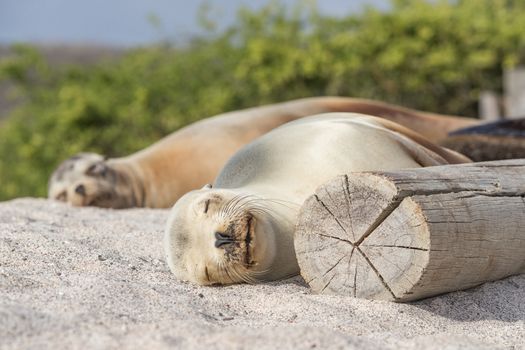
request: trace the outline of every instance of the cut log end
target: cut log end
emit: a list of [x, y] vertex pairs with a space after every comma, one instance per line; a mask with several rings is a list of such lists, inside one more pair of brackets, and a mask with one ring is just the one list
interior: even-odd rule
[[337, 178], [319, 187], [315, 194], [305, 202], [301, 210], [296, 231], [295, 248], [302, 275], [315, 292], [351, 295], [364, 298], [409, 301], [468, 288], [490, 281], [525, 272], [525, 207], [523, 179], [525, 175], [525, 160], [517, 160], [399, 170], [394, 172], [357, 173]]
[[400, 199], [393, 183], [385, 176], [367, 174], [366, 176], [341, 176], [322, 186], [305, 202], [300, 213], [295, 238], [295, 248], [302, 275], [314, 292], [345, 295], [363, 298], [399, 301], [410, 300], [411, 292], [420, 279], [429, 259], [430, 240], [428, 227], [423, 213], [410, 197]]

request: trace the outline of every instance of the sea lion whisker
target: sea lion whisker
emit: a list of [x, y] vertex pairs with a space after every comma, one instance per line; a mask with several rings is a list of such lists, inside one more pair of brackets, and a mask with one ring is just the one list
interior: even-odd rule
[[[297, 204], [289, 201], [281, 201], [277, 199], [270, 198], [270, 199], [265, 198], [254, 195], [249, 195], [242, 199], [245, 201], [238, 201], [239, 204], [235, 206], [235, 209], [242, 212], [246, 211], [255, 213], [257, 211], [261, 214], [266, 214], [275, 217], [275, 215], [269, 211], [271, 207], [264, 205], [265, 202], [275, 203], [276, 204], [281, 205], [291, 210], [297, 209], [286, 204], [292, 204], [298, 207], [297, 208], [301, 207]], [[232, 210], [231, 214], [235, 213]]]
[[268, 197], [263, 197], [252, 194], [250, 195], [248, 195], [254, 199], [252, 200], [256, 200], [264, 202], [265, 201], [273, 202], [274, 203], [283, 205], [288, 204], [290, 204], [295, 207], [300, 207], [301, 205], [295, 202], [290, 201], [283, 199]]
[[225, 205], [220, 211], [220, 217], [228, 217], [233, 220], [241, 218], [245, 214], [245, 210], [242, 210], [247, 207], [249, 203], [253, 201], [248, 199], [252, 195], [244, 195], [240, 196], [236, 196]]
[[241, 275], [234, 266], [236, 265], [231, 265], [227, 270], [229, 275], [230, 273], [236, 278], [231, 280], [233, 281], [238, 280], [244, 281], [243, 277]]
[[[229, 279], [232, 284], [239, 281], [252, 284], [256, 283], [256, 280], [247, 275], [246, 270], [242, 273], [238, 270], [235, 264], [228, 265], [223, 261], [218, 261], [217, 264], [218, 271], [220, 275], [225, 276]], [[221, 283], [227, 284], [223, 282], [225, 278], [221, 278]]]
[[[232, 278], [232, 276], [230, 274], [231, 271], [234, 275], [236, 273], [235, 269], [233, 269], [229, 268], [224, 265], [223, 264], [222, 271], [224, 272], [231, 282], [231, 283], [235, 283], [237, 279]], [[236, 277], [240, 277], [238, 276], [233, 276]]]
[[243, 211], [245, 211], [244, 209], [250, 206], [250, 203], [255, 202], [257, 199], [250, 195], [246, 195], [234, 204], [231, 208], [231, 214], [235, 214], [240, 213], [241, 217], [243, 215]]
[[236, 208], [235, 210], [235, 206], [232, 205], [225, 208], [221, 208], [217, 213], [217, 216], [221, 218], [229, 218], [230, 220], [239, 219], [237, 218], [241, 216], [241, 213], [235, 214]]
[[224, 278], [225, 272], [224, 265], [223, 261], [219, 260], [217, 262], [216, 260], [217, 270], [217, 276], [220, 278], [217, 280], [223, 280]]
[[254, 200], [256, 200], [261, 199], [257, 196], [252, 194], [242, 194], [244, 195], [239, 195], [235, 197], [240, 197], [235, 204], [240, 203], [248, 203]]
[[293, 207], [299, 207], [302, 205], [291, 201], [274, 198], [261, 198], [262, 200], [267, 201], [285, 206], [287, 205], [291, 205]]
[[[235, 211], [229, 212], [233, 214], [236, 210], [240, 211], [246, 208], [251, 209], [260, 208], [264, 207], [261, 205], [264, 203], [265, 199], [262, 198], [254, 195], [248, 195], [238, 201], [234, 207]], [[257, 205], [253, 205], [254, 202]]]
[[236, 220], [243, 219], [247, 214], [253, 216], [255, 215], [257, 220], [257, 216], [262, 216], [267, 215], [275, 218], [277, 216], [275, 212], [274, 214], [269, 208], [260, 207], [256, 207], [250, 206], [251, 207], [243, 208], [237, 208], [240, 210], [234, 214], [232, 214], [231, 219], [232, 221]]
[[225, 205], [224, 207], [225, 209], [223, 210], [229, 213], [231, 208], [234, 208], [236, 204], [243, 200], [245, 198], [251, 196], [248, 194], [239, 194], [230, 199]]
[[250, 271], [250, 274], [256, 276], [260, 276], [265, 274], [269, 272], [271, 270], [268, 268], [263, 270], [257, 271], [254, 270]]
[[239, 271], [237, 266], [233, 266], [232, 269], [241, 280], [246, 283], [251, 284], [255, 284], [258, 282], [255, 278], [251, 276], [249, 271], [244, 268], [243, 267], [243, 271]]
[[237, 200], [235, 199], [239, 196], [235, 196], [229, 200], [220, 207], [220, 210], [217, 211], [217, 214], [220, 215], [227, 214], [231, 205], [232, 201]]
[[278, 213], [270, 208], [266, 207], [252, 207], [251, 209], [250, 207], [250, 212], [254, 213], [254, 214], [258, 213], [256, 214], [268, 215], [275, 218], [278, 217]]

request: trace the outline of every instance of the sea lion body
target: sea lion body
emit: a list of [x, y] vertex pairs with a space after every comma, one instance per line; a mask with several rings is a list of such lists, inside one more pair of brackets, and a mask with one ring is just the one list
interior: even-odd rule
[[357, 171], [386, 170], [465, 162], [467, 158], [433, 144], [406, 128], [379, 118], [351, 113], [331, 113], [303, 119], [289, 123], [270, 132], [244, 147], [231, 158], [219, 174], [212, 189], [208, 187], [186, 194], [174, 205], [166, 228], [165, 245], [167, 260], [171, 270], [181, 279], [188, 280], [201, 284], [252, 282], [259, 280], [274, 280], [297, 274], [298, 270], [293, 244], [293, 233], [299, 208], [305, 199], [314, 192], [317, 187], [335, 176]]
[[473, 127], [464, 128], [451, 132], [448, 137], [442, 140], [439, 144], [459, 152], [478, 162], [485, 161], [508, 159], [525, 158], [525, 118], [516, 119], [502, 120], [495, 122], [481, 124]]
[[231, 112], [202, 120], [179, 130], [148, 147], [127, 157], [107, 159], [95, 154], [80, 154], [63, 162], [52, 175], [49, 182], [48, 193], [49, 198], [61, 200], [77, 206], [94, 206], [118, 208], [137, 207], [147, 207], [162, 208], [169, 207], [185, 193], [213, 180], [229, 158], [244, 145], [258, 137], [283, 124], [306, 116], [328, 112], [359, 112], [387, 118], [419, 132], [431, 141], [437, 141], [445, 137], [449, 131], [479, 123], [474, 119], [437, 115], [413, 110], [380, 102], [360, 99], [337, 97], [316, 97]]

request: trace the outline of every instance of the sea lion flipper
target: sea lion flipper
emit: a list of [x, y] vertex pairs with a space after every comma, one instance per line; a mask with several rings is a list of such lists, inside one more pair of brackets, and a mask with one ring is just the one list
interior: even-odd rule
[[476, 126], [459, 129], [451, 132], [448, 136], [461, 135], [470, 135], [474, 134], [478, 135], [501, 136], [521, 137], [525, 137], [525, 118], [518, 119], [504, 120], [499, 121], [481, 124]]
[[461, 153], [478, 162], [485, 161], [508, 159], [521, 158], [525, 158], [525, 118], [520, 119], [504, 120], [461, 129], [451, 132], [447, 138], [441, 142], [441, 145]]

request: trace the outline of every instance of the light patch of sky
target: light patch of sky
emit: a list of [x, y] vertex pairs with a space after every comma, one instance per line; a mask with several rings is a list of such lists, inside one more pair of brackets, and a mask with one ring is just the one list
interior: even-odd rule
[[[5, 0], [0, 0], [0, 44], [8, 44], [16, 42], [48, 43], [57, 44], [93, 44], [113, 46], [136, 46], [164, 40], [183, 41], [203, 32], [197, 21], [197, 13], [203, 1], [172, 0]], [[234, 23], [237, 10], [241, 5], [251, 8], [259, 8], [269, 2], [268, 0], [207, 0], [210, 7], [209, 18], [218, 25], [219, 30]], [[357, 12], [367, 5], [383, 9], [388, 8], [389, 0], [321, 0], [316, 3], [322, 13], [338, 16]], [[281, 0], [281, 2], [291, 6], [299, 0]], [[152, 25], [152, 19], [158, 19], [158, 25]]]

